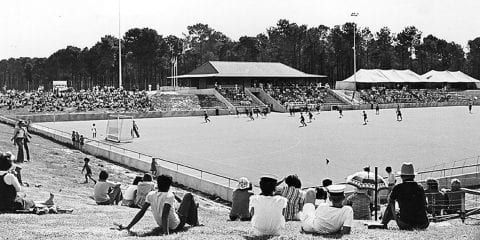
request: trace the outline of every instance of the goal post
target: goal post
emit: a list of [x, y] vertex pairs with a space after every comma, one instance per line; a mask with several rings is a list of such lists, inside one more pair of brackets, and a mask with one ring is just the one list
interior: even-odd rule
[[133, 118], [132, 116], [122, 115], [110, 115], [107, 124], [106, 140], [116, 142], [127, 142], [132, 140], [133, 138], [132, 130], [133, 126]]

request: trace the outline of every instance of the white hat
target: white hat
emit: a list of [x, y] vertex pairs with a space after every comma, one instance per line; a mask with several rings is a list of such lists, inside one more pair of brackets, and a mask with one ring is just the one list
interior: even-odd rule
[[335, 195], [339, 195], [344, 193], [345, 187], [344, 185], [331, 185], [327, 187], [328, 192], [331, 194]]

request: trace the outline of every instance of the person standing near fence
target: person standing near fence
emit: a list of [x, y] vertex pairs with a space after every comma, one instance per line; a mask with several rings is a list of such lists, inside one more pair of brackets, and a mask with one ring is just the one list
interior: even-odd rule
[[29, 163], [30, 159], [30, 154], [28, 144], [30, 142], [31, 136], [28, 131], [28, 123], [24, 121], [22, 121], [21, 120], [20, 125], [24, 132], [24, 147], [26, 155], [27, 160]]
[[151, 167], [150, 171], [151, 171], [153, 178], [156, 178], [157, 174], [157, 166], [155, 158], [152, 158]]
[[14, 134], [11, 140], [12, 141], [14, 141], [14, 144], [17, 145], [18, 149], [17, 155], [16, 162], [21, 163], [25, 162], [24, 161], [24, 144], [25, 132], [23, 128], [21, 126], [22, 124], [20, 120], [16, 125], [14, 130]]

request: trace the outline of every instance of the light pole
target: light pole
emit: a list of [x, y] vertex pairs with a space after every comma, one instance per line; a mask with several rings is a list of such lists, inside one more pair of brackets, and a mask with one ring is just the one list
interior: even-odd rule
[[[357, 70], [356, 63], [356, 24], [357, 23], [353, 22], [354, 27], [353, 36], [353, 48], [354, 66], [353, 71], [354, 69], [354, 90], [352, 96], [352, 102], [353, 102], [355, 95], [356, 89], [356, 68]], [[350, 14], [352, 17], [356, 17], [360, 14], [355, 12]]]
[[119, 88], [122, 88], [122, 64], [121, 57], [122, 59], [121, 52], [121, 32], [120, 15], [121, 17], [120, 8], [120, 0], [118, 0], [118, 45], [119, 45], [118, 49], [119, 67]]

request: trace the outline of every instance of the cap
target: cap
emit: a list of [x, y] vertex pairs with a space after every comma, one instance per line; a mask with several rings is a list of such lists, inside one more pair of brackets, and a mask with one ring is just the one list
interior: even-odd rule
[[332, 195], [342, 195], [344, 194], [345, 186], [343, 185], [331, 185], [327, 187], [328, 192]]
[[278, 177], [276, 175], [270, 174], [265, 174], [267, 175], [263, 175], [259, 178], [261, 179], [270, 180], [278, 181]]

